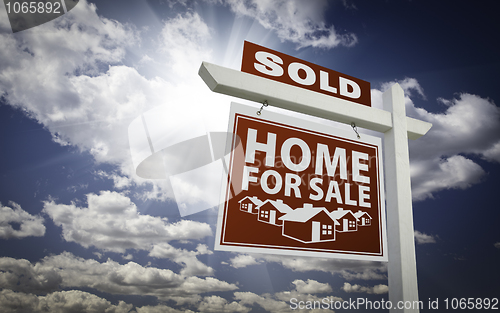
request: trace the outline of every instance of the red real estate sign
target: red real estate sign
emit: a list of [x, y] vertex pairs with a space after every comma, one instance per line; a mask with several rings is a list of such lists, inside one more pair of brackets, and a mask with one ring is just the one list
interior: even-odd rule
[[[230, 132], [234, 136], [232, 144], [227, 179], [228, 186], [219, 210], [215, 249], [220, 250], [306, 256], [330, 257], [350, 259], [387, 261], [384, 199], [381, 154], [381, 139], [363, 134], [361, 139], [357, 139], [355, 133], [267, 111], [258, 116], [255, 108], [232, 103], [230, 118]], [[240, 143], [243, 149], [233, 149]]]
[[371, 106], [370, 83], [362, 80], [285, 54], [245, 41], [244, 44], [241, 71], [313, 91], [318, 92], [334, 97], [339, 98], [367, 106]]

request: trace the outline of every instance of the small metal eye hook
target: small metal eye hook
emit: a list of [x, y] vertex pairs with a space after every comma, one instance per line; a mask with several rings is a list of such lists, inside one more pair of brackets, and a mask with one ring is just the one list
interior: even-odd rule
[[268, 106], [267, 100], [265, 100], [262, 105], [260, 109], [255, 113], [259, 116], [260, 116], [262, 112], [263, 108]]
[[361, 138], [357, 130], [357, 128], [354, 122], [353, 123], [352, 121], [351, 126], [356, 134], [358, 139], [359, 139]]

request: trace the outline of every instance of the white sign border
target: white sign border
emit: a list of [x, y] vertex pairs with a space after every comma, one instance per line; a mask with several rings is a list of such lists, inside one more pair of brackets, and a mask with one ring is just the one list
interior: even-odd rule
[[[267, 110], [263, 110], [260, 116], [256, 115], [257, 109], [247, 105], [231, 102], [228, 129], [228, 133], [234, 133], [235, 114], [240, 114], [250, 116], [267, 121], [288, 125], [293, 125], [296, 127], [321, 133], [330, 134], [337, 137], [341, 140], [346, 140], [354, 142], [358, 144], [368, 144], [377, 146], [378, 155], [377, 172], [379, 188], [380, 218], [382, 255], [370, 255], [369, 253], [345, 252], [340, 253], [332, 252], [300, 251], [302, 248], [291, 249], [281, 248], [273, 248], [245, 247], [240, 244], [236, 246], [221, 245], [222, 225], [226, 203], [225, 201], [228, 192], [230, 192], [231, 181], [227, 182], [229, 173], [229, 180], [232, 176], [232, 172], [224, 173], [222, 178], [221, 199], [218, 212], [214, 250], [219, 251], [226, 251], [246, 253], [256, 253], [293, 256], [319, 257], [333, 259], [341, 259], [367, 261], [375, 261], [388, 262], [388, 251], [386, 221], [384, 174], [382, 154], [382, 142], [381, 138], [363, 134], [359, 140], [353, 131], [348, 131], [331, 126], [310, 121], [274, 112]], [[226, 151], [232, 151], [230, 156], [229, 165], [229, 170], [232, 171], [232, 163], [234, 154], [232, 148], [234, 138], [227, 141]]]

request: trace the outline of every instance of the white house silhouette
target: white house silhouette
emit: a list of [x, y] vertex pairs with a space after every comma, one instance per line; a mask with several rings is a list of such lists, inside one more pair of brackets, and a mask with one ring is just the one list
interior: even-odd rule
[[314, 208], [311, 204], [305, 203], [303, 208], [299, 208], [279, 218], [283, 221], [282, 231], [282, 235], [305, 243], [309, 243], [325, 241], [335, 241], [335, 229], [338, 222], [330, 216], [329, 212], [323, 207], [318, 207]]
[[338, 208], [338, 210], [333, 211], [329, 213], [331, 217], [339, 223], [340, 227], [336, 228], [338, 232], [344, 232], [357, 231], [357, 227], [358, 221], [354, 214], [349, 210], [343, 210], [342, 208]]
[[254, 214], [258, 214], [258, 206], [262, 205], [263, 202], [260, 200], [255, 196], [251, 197], [247, 196], [238, 201], [240, 205], [240, 210]]
[[370, 226], [371, 224], [372, 217], [366, 212], [359, 210], [358, 212], [354, 213], [354, 215], [358, 220], [358, 226]]
[[283, 200], [279, 199], [277, 200], [267, 200], [262, 203], [258, 208], [258, 220], [264, 222], [275, 225], [282, 225], [283, 221], [279, 218], [293, 211], [291, 207], [283, 203]]

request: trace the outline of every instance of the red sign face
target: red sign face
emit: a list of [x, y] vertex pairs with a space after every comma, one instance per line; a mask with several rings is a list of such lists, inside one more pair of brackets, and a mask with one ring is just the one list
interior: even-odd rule
[[386, 261], [384, 204], [382, 188], [380, 139], [364, 135], [360, 141], [352, 133], [266, 111], [260, 117], [255, 114], [256, 109], [232, 103], [231, 112], [231, 130], [238, 140], [233, 142], [242, 145], [243, 153], [231, 153], [228, 180], [230, 188], [226, 191], [224, 204], [220, 208], [216, 244], [217, 250], [313, 256]]
[[370, 83], [359, 79], [291, 56], [245, 41], [244, 45], [241, 71], [310, 90], [371, 107]]

